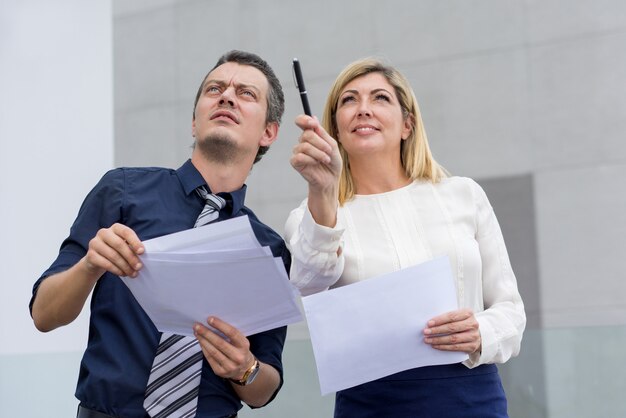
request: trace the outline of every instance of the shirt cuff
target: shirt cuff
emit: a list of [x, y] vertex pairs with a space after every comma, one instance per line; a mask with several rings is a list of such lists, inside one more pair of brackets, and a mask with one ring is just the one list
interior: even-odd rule
[[480, 365], [490, 363], [492, 359], [496, 356], [498, 350], [498, 346], [494, 329], [487, 319], [480, 316], [480, 313], [476, 313], [476, 319], [479, 324], [479, 331], [481, 335], [481, 351], [476, 353], [471, 354], [469, 359], [464, 362], [467, 367], [472, 368], [476, 367]]
[[312, 248], [322, 252], [336, 252], [340, 246], [342, 238], [345, 228], [340, 223], [340, 219], [338, 217], [336, 226], [332, 228], [320, 225], [316, 223], [307, 207], [306, 206], [301, 226], [303, 235], [307, 237], [307, 240]]

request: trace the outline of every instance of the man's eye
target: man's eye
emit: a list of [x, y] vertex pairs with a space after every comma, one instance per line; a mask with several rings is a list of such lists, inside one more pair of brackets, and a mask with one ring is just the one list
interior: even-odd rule
[[217, 93], [219, 92], [219, 88], [216, 86], [208, 86], [206, 90], [207, 93]]

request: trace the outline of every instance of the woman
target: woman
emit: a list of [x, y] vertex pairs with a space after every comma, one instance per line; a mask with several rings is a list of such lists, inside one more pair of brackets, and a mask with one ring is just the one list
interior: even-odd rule
[[406, 79], [395, 69], [372, 58], [352, 63], [340, 73], [328, 96], [322, 122], [301, 114], [295, 122], [303, 130], [298, 144], [294, 147], [291, 164], [308, 183], [308, 199], [291, 213], [286, 225], [286, 239], [293, 255], [291, 279], [304, 295], [348, 284], [394, 271], [444, 255], [448, 255], [455, 278], [460, 309], [431, 318], [423, 332], [424, 341], [435, 349], [465, 352], [470, 358], [462, 364], [424, 367], [406, 371], [336, 393], [335, 417], [507, 417], [506, 398], [494, 363], [501, 363], [518, 354], [526, 320], [523, 307], [498, 223], [484, 191], [472, 179], [448, 176], [431, 155], [415, 95]]

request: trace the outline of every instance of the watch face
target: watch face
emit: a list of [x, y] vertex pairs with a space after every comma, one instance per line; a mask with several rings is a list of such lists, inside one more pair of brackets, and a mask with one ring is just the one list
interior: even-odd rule
[[251, 368], [247, 370], [241, 380], [229, 379], [232, 382], [238, 385], [243, 386], [247, 385], [253, 382], [257, 375], [260, 369], [260, 363], [255, 358], [255, 361]]
[[247, 379], [245, 384], [251, 384], [255, 379], [260, 369], [258, 361], [255, 364], [254, 368], [251, 372]]

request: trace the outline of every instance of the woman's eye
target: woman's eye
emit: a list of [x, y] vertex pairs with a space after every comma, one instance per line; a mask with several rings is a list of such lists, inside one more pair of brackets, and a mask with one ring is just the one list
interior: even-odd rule
[[381, 100], [389, 102], [390, 100], [388, 96], [384, 94], [379, 94], [375, 96], [376, 101], [377, 100]]
[[347, 103], [350, 102], [355, 101], [355, 98], [352, 96], [346, 96], [342, 98], [340, 102], [342, 105]]

